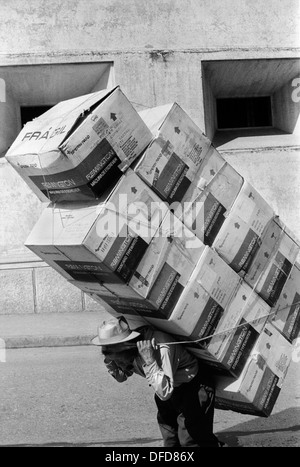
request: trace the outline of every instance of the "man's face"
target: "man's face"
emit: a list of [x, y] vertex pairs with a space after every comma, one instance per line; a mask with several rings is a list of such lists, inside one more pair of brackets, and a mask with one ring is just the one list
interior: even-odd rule
[[110, 359], [114, 361], [121, 367], [125, 367], [132, 364], [135, 357], [137, 353], [137, 349], [136, 344], [131, 343], [127, 342], [119, 344], [104, 346], [102, 348], [102, 353]]

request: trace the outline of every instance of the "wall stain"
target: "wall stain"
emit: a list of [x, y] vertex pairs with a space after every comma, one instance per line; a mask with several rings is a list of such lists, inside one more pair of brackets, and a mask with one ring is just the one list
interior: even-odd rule
[[167, 50], [169, 51], [163, 50], [153, 50], [149, 52], [150, 59], [153, 61], [156, 61], [161, 60], [165, 63], [167, 63], [169, 56], [173, 55], [174, 51], [172, 50]]

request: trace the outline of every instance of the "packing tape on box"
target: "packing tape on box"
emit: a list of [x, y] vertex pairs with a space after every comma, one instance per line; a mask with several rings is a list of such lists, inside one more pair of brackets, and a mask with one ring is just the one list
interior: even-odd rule
[[[47, 196], [50, 200], [50, 194], [47, 183], [45, 176], [44, 172], [43, 174], [42, 172], [43, 182], [44, 180], [44, 185], [46, 189], [47, 195]], [[42, 169], [43, 169], [42, 163], [41, 162], [40, 153], [38, 152], [37, 154], [41, 170]]]
[[129, 159], [130, 158], [127, 158], [123, 160], [118, 166], [118, 167], [121, 171], [121, 172], [125, 173], [126, 170], [130, 167], [131, 163]]
[[[206, 191], [208, 187], [214, 180], [219, 174], [220, 172], [227, 163], [226, 160], [224, 163], [217, 172], [215, 172], [211, 179], [208, 182], [205, 178], [201, 177], [200, 178], [200, 183], [196, 185], [199, 192], [195, 197], [195, 198], [188, 202], [192, 207], [196, 202], [201, 195]], [[182, 216], [178, 217], [181, 222], [185, 214], [184, 210], [183, 209]], [[201, 163], [199, 171], [200, 170], [202, 165]], [[205, 157], [203, 161], [204, 163], [205, 159]]]

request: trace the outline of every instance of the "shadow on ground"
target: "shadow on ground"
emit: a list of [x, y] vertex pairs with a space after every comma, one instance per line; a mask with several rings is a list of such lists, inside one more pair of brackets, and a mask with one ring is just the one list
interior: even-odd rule
[[116, 441], [100, 441], [82, 443], [62, 442], [55, 442], [40, 444], [28, 444], [8, 445], [0, 446], [3, 447], [15, 447], [13, 446], [22, 447], [150, 447], [157, 445], [161, 446], [161, 439], [145, 438], [134, 438], [132, 439], [127, 439]]
[[[300, 447], [300, 407], [293, 407], [274, 414], [266, 418], [262, 417], [257, 417], [249, 421], [241, 423], [223, 431], [215, 432], [219, 439], [224, 442], [230, 447]], [[104, 441], [100, 440], [96, 441], [76, 443], [68, 442], [54, 442], [42, 444], [18, 444], [17, 447], [107, 447], [162, 447], [162, 440], [150, 438], [132, 438], [115, 441]], [[12, 447], [15, 445], [6, 445]]]
[[[296, 440], [296, 444], [291, 445], [300, 447], [300, 407], [293, 407], [274, 414], [266, 418], [262, 417], [258, 417], [254, 419], [237, 425], [228, 429], [215, 433], [221, 441], [223, 441], [230, 447], [264, 446], [277, 446], [282, 445], [284, 439], [286, 439], [286, 444], [290, 445], [289, 440], [289, 432], [293, 439], [292, 443]], [[249, 437], [248, 442], [246, 437]], [[264, 438], [266, 442], [264, 445]]]

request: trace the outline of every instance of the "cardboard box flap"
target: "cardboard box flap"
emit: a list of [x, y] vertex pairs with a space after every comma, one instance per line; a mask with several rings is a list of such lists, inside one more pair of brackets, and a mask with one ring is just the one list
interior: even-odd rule
[[168, 104], [146, 109], [139, 112], [138, 111], [139, 115], [145, 123], [155, 137], [158, 133], [166, 117], [173, 107], [178, 104], [172, 103], [168, 103]]
[[45, 209], [27, 238], [24, 244], [28, 247], [35, 245], [69, 245], [67, 244], [79, 245], [83, 242], [87, 234], [99, 215], [101, 205], [99, 202], [79, 203], [61, 203], [58, 207], [51, 204]]
[[118, 87], [110, 89], [106, 89], [98, 92], [85, 95], [72, 99], [60, 102], [49, 110], [37, 118], [29, 122], [25, 125], [12, 145], [6, 154], [6, 157], [10, 162], [13, 157], [28, 154], [37, 154], [57, 150], [60, 144], [63, 142], [80, 118], [85, 116], [93, 106], [97, 105]]

